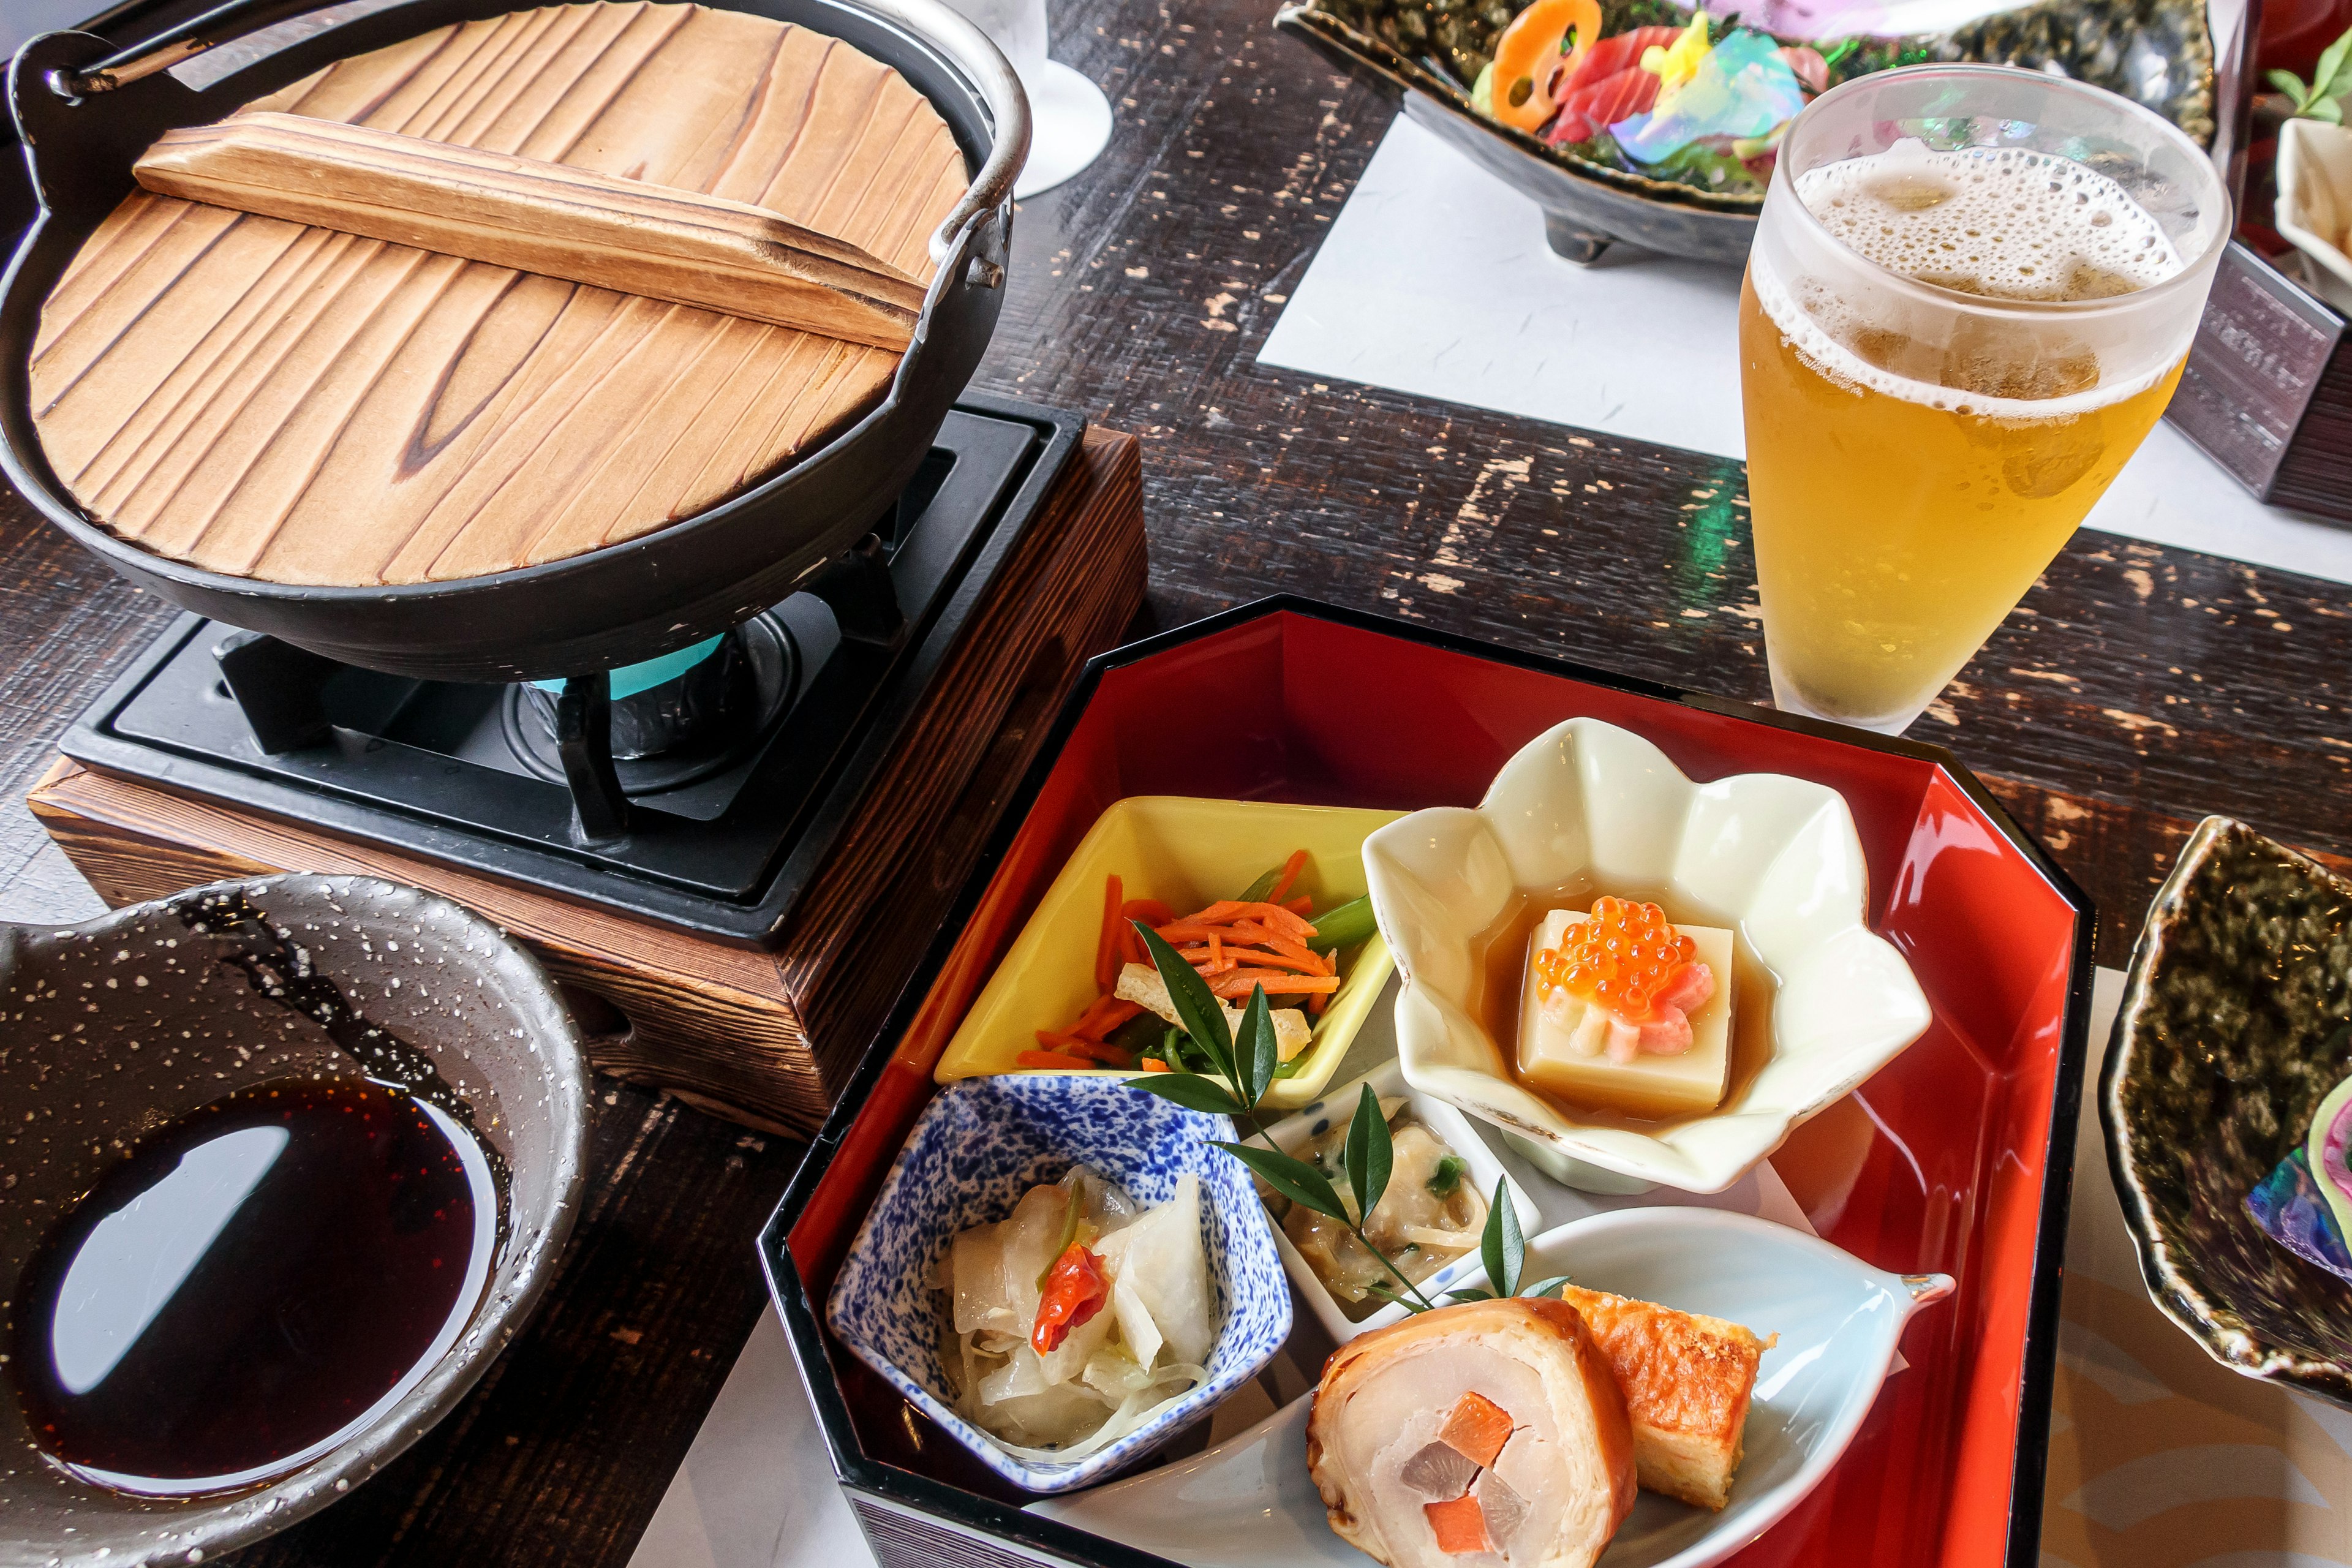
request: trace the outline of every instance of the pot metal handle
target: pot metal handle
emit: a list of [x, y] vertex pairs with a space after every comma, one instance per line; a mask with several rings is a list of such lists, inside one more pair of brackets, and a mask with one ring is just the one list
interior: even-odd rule
[[58, 73], [51, 84], [63, 97], [79, 98], [113, 90], [255, 31], [320, 9], [319, 0], [230, 0], [153, 37], [130, 46], [81, 70]]
[[[929, 238], [928, 250], [936, 264], [946, 264], [964, 230], [982, 216], [1006, 206], [1033, 139], [1026, 93], [1009, 61], [982, 30], [941, 0], [849, 0], [852, 4], [900, 24], [944, 50], [979, 89], [996, 125], [991, 151], [977, 176]], [[232, 0], [145, 41], [126, 47], [81, 70], [56, 73], [51, 84], [61, 95], [74, 99], [110, 91], [271, 25], [321, 10], [319, 0]], [[978, 258], [982, 268], [1001, 281], [1003, 255]]]
[[[993, 142], [983, 167], [928, 241], [932, 261], [943, 267], [953, 254], [961, 233], [983, 215], [1009, 206], [1013, 184], [1028, 156], [1032, 137], [1031, 115], [1025, 92], [1013, 68], [991, 38], [968, 18], [940, 0], [851, 0], [856, 5], [898, 22], [941, 48], [979, 89], [995, 122]], [[990, 276], [989, 287], [1002, 280], [1003, 253], [975, 259]]]

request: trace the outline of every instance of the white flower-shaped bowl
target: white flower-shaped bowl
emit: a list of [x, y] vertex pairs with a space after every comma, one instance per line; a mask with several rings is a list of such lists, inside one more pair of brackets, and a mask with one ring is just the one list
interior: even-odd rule
[[[1854, 1089], [1923, 1033], [1931, 1011], [1904, 957], [1865, 925], [1866, 868], [1846, 801], [1830, 787], [1781, 774], [1745, 774], [1695, 784], [1650, 741], [1597, 720], [1573, 719], [1528, 742], [1499, 772], [1478, 807], [1423, 809], [1376, 832], [1363, 845], [1370, 898], [1403, 983], [1396, 1006], [1400, 1062], [1408, 1083], [1497, 1125], [1546, 1173], [1571, 1184], [1624, 1192], [1657, 1183], [1703, 1194], [1723, 1190], [1778, 1148], [1794, 1128]], [[1587, 1121], [1521, 1086], [1508, 1070], [1504, 1050], [1480, 1020], [1484, 938], [1526, 898], [1574, 901], [1578, 891], [1668, 897], [1727, 922], [1775, 981], [1769, 1058], [1712, 1113], [1643, 1126]]]

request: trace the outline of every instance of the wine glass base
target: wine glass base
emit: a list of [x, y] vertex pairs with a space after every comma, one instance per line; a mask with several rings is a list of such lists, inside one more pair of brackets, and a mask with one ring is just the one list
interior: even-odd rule
[[1032, 108], [1033, 138], [1029, 157], [1013, 188], [1016, 199], [1025, 199], [1055, 188], [1089, 166], [1101, 153], [1110, 136], [1114, 119], [1108, 99], [1094, 83], [1068, 66], [1049, 59], [1034, 76], [1023, 79]]

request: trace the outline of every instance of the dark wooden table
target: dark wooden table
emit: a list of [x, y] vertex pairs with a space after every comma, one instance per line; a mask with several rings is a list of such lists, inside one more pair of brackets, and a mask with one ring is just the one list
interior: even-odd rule
[[[1056, 52], [1110, 90], [1118, 129], [1097, 166], [1021, 212], [1009, 303], [979, 386], [1083, 411], [1143, 437], [1152, 561], [1149, 619], [1162, 626], [1284, 589], [1760, 702], [1768, 695], [1739, 464], [1258, 368], [1254, 355], [1390, 121], [1390, 107], [1268, 30], [1266, 0], [1065, 0], [1055, 6]], [[2330, 583], [2083, 533], [1917, 727], [1983, 773], [2101, 905], [2100, 962], [2121, 963], [2150, 891], [2196, 817], [2224, 811], [2315, 851], [2352, 852], [2352, 592]], [[236, 1559], [247, 1564], [623, 1563], [764, 1302], [750, 1245], [798, 1152], [615, 1083], [599, 1086], [592, 1191], [558, 1282], [530, 1329], [457, 1412], [380, 1478], [320, 1516]], [[97, 902], [21, 808], [62, 727], [171, 614], [66, 543], [4, 488], [0, 496], [0, 918], [54, 919], [93, 913]]]

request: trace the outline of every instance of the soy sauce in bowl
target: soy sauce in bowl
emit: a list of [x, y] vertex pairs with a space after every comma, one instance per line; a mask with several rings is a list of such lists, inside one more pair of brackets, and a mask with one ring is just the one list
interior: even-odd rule
[[469, 1130], [425, 1098], [362, 1078], [283, 1079], [238, 1090], [148, 1134], [70, 1211], [44, 1242], [16, 1292], [10, 1363], [36, 1440], [53, 1459], [84, 1480], [143, 1496], [185, 1496], [243, 1489], [299, 1468], [374, 1421], [431, 1372], [470, 1321], [496, 1258], [502, 1169]]

